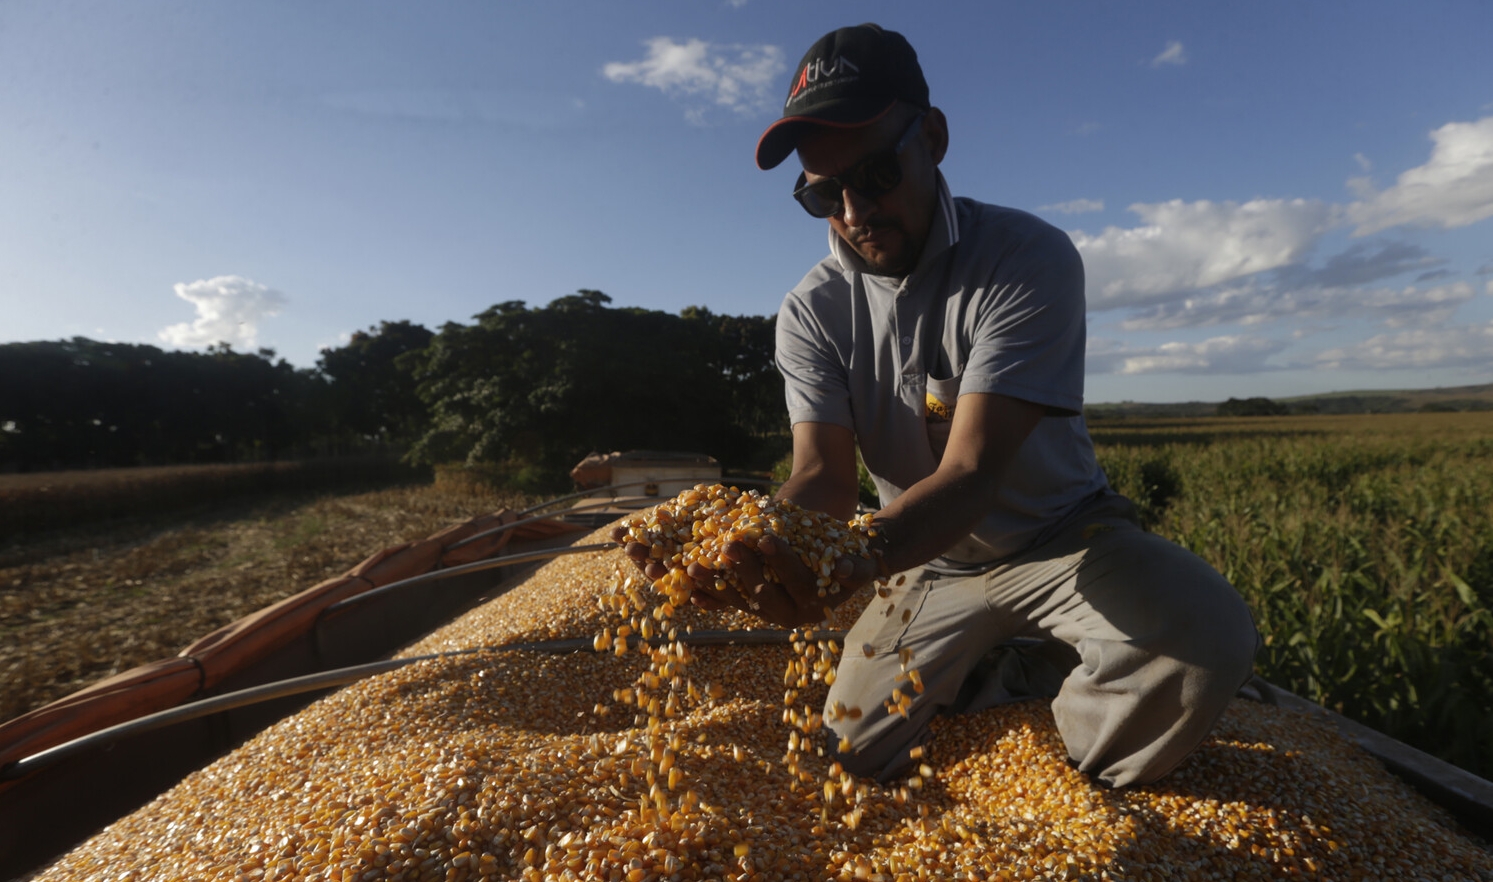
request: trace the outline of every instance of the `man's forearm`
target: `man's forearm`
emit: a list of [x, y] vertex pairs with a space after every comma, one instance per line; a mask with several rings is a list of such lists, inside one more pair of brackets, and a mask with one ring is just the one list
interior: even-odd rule
[[884, 536], [878, 537], [885, 567], [894, 572], [917, 567], [940, 555], [969, 534], [994, 503], [1002, 481], [1021, 446], [1045, 413], [1039, 405], [997, 394], [971, 394], [960, 397], [948, 443], [937, 471], [915, 484], [877, 514], [876, 520], [884, 523]]
[[807, 509], [822, 511], [842, 520], [848, 520], [854, 515], [857, 502], [858, 486], [854, 435], [846, 428], [832, 424], [800, 422], [794, 425], [793, 473], [774, 495], [778, 498], [789, 500]]
[[879, 528], [880, 541], [872, 546], [882, 550], [882, 562], [888, 572], [898, 572], [919, 566], [939, 556], [970, 533], [990, 508], [999, 484], [999, 475], [941, 470], [912, 487], [876, 514], [873, 524]]
[[806, 509], [825, 512], [841, 520], [849, 520], [855, 513], [855, 503], [853, 498], [847, 505], [843, 489], [834, 481], [810, 473], [794, 475], [784, 482], [774, 495], [780, 499], [790, 500]]

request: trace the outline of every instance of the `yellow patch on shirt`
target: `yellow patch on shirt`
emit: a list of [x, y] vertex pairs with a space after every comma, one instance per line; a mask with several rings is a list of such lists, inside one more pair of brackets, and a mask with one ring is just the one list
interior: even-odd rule
[[954, 408], [946, 404], [931, 393], [927, 393], [926, 398], [925, 416], [928, 420], [936, 422], [948, 421], [952, 419]]

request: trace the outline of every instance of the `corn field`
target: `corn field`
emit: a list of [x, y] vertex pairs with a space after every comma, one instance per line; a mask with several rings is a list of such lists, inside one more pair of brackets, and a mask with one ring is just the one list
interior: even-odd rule
[[1493, 413], [1455, 413], [1369, 416], [1097, 421], [1091, 426], [1101, 462], [1115, 487], [1138, 503], [1148, 528], [1199, 553], [1228, 577], [1250, 605], [1265, 641], [1256, 670], [1268, 680], [1475, 773], [1493, 778]]

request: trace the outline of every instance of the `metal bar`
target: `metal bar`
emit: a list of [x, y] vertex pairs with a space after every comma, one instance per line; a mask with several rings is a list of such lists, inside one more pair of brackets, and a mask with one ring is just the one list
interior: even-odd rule
[[653, 482], [644, 480], [619, 484], [610, 484], [577, 492], [542, 502], [516, 513], [521, 517], [528, 515], [547, 507], [563, 502], [587, 496], [593, 493], [645, 485]]
[[[645, 485], [658, 482], [645, 480], [618, 484], [611, 484], [600, 487], [592, 488], [541, 502], [517, 513], [520, 517], [528, 515], [547, 507], [563, 502], [587, 496], [593, 493]], [[720, 482], [726, 484], [747, 484], [768, 485], [780, 483], [771, 479], [762, 479], [743, 476], [722, 476]]]
[[[593, 638], [570, 639], [475, 648], [376, 662], [319, 672], [253, 687], [171, 708], [100, 730], [28, 756], [0, 768], [0, 781], [17, 779], [91, 749], [127, 737], [152, 731], [205, 716], [293, 695], [340, 686], [423, 661], [486, 652], [525, 651], [557, 653], [596, 652]], [[776, 630], [742, 630], [738, 631], [701, 631], [680, 636], [679, 642], [694, 646], [742, 645], [751, 646], [790, 643], [800, 632]], [[815, 632], [815, 639], [843, 639], [844, 631]], [[636, 646], [641, 639], [635, 635], [628, 638], [629, 646]], [[648, 643], [658, 645], [668, 642], [665, 638], [652, 638]]]
[[387, 584], [339, 601], [326, 608], [321, 615], [327, 615], [398, 589], [459, 575], [493, 569], [513, 564], [527, 563], [570, 554], [610, 550], [620, 548], [616, 543], [606, 542], [579, 546], [565, 546], [512, 555], [506, 555], [434, 571]]
[[[605, 508], [616, 504], [618, 499], [614, 498], [587, 505], [578, 505], [565, 510], [526, 517], [522, 517], [541, 508], [604, 490], [612, 490], [655, 483], [651, 481], [637, 481], [597, 488], [550, 500], [519, 512], [522, 519], [475, 534], [449, 546], [447, 550], [454, 550], [484, 538], [502, 533], [530, 523], [546, 520], [569, 513]], [[744, 477], [723, 478], [720, 481], [735, 484], [744, 483], [770, 485], [776, 482], [770, 480]]]
[[454, 543], [447, 547], [446, 551], [455, 550], [484, 538], [495, 535], [532, 523], [553, 519], [559, 514], [605, 508], [616, 504], [614, 499], [586, 505], [578, 505], [560, 512], [541, 514], [524, 518], [478, 533]]
[[129, 736], [144, 733], [211, 714], [292, 695], [346, 684], [437, 656], [424, 656], [417, 658], [390, 660], [311, 674], [246, 689], [172, 708], [112, 726], [47, 749], [9, 764], [0, 770], [0, 781], [16, 779], [66, 759], [85, 750]]

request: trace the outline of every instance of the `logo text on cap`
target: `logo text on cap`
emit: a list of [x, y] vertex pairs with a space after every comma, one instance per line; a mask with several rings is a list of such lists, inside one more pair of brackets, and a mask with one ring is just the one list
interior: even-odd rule
[[823, 59], [815, 59], [805, 65], [789, 96], [790, 101], [797, 97], [806, 86], [838, 76], [859, 73], [859, 67], [842, 56], [838, 56], [828, 63]]

